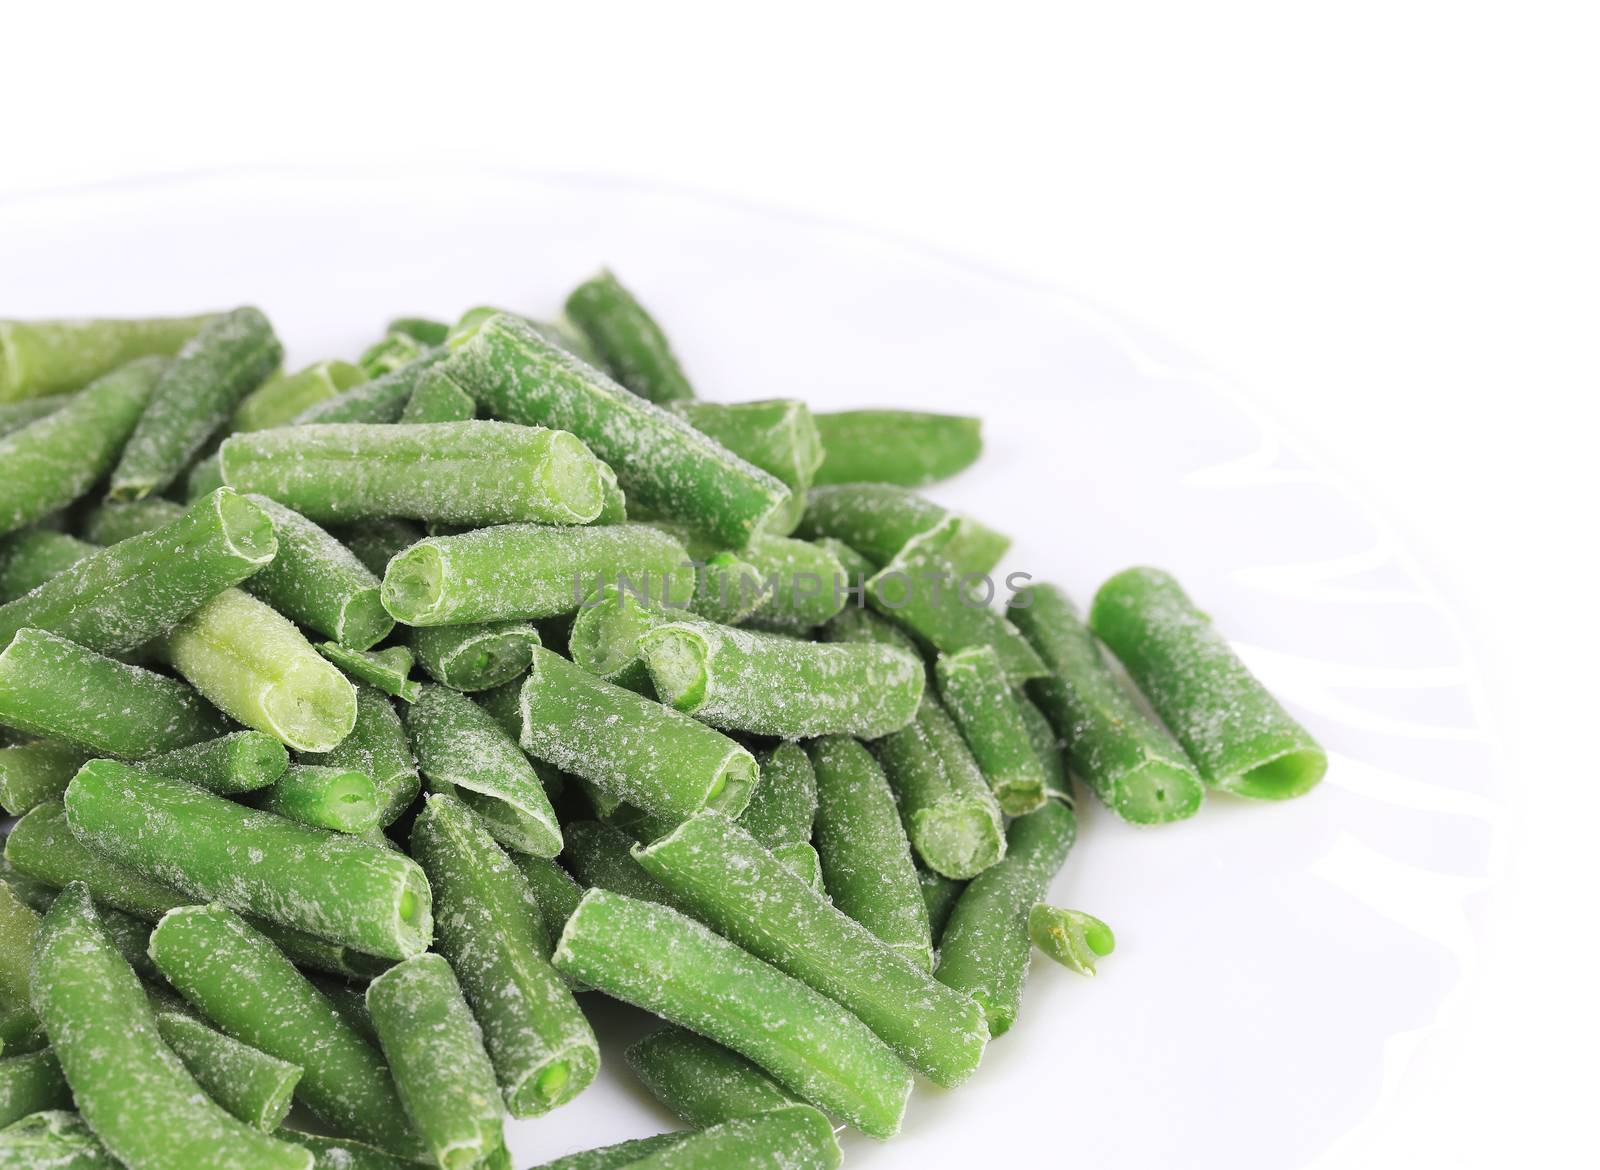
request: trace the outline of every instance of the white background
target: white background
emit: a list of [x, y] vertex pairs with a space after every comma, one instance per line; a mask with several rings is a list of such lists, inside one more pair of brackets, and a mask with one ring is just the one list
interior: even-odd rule
[[1479, 655], [1519, 802], [1512, 851], [1481, 922], [1487, 942], [1470, 994], [1387, 1112], [1338, 1156], [1348, 1166], [1491, 1166], [1511, 1157], [1569, 1165], [1593, 1145], [1596, 817], [1594, 622], [1596, 323], [1600, 318], [1595, 41], [1583, 4], [839, 5], [588, 4], [391, 5], [13, 6], [0, 26], [6, 65], [0, 72], [0, 196], [47, 186], [258, 162], [416, 165], [445, 160], [658, 180], [899, 233], [1097, 299], [1202, 354], [1360, 485], [1393, 520], [1459, 606]]

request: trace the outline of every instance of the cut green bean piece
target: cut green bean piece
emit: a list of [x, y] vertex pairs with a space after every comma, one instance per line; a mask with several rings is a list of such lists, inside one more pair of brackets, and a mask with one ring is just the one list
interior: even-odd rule
[[379, 801], [377, 791], [370, 777], [357, 770], [319, 765], [298, 764], [291, 767], [274, 783], [253, 795], [249, 803], [254, 807], [303, 824], [346, 834], [363, 834], [379, 828]]
[[0, 883], [0, 1053], [12, 1054], [31, 1051], [43, 1043], [39, 1023], [30, 1006], [29, 970], [41, 913], [24, 902], [19, 892], [8, 883]]
[[715, 1040], [758, 1064], [790, 1091], [829, 1110], [873, 1137], [887, 1138], [897, 1133], [912, 1086], [912, 1074], [865, 1024], [836, 1003], [674, 910], [602, 890], [589, 890], [566, 925], [553, 957], [555, 967], [602, 991]]
[[306, 408], [288, 422], [293, 426], [353, 423], [380, 424], [397, 422], [422, 376], [449, 356], [443, 346], [426, 351], [416, 359], [394, 371], [361, 383]]
[[781, 536], [794, 530], [803, 514], [806, 494], [823, 455], [813, 416], [804, 403], [794, 400], [771, 400], [732, 404], [684, 401], [674, 403], [670, 408], [744, 460], [776, 477], [790, 489], [791, 499], [767, 521], [764, 530]]
[[[738, 624], [763, 608], [771, 599], [771, 585], [762, 572], [742, 554], [718, 548], [717, 543], [686, 523], [656, 519], [649, 523], [682, 543], [688, 554], [687, 562], [695, 568], [695, 591], [685, 604], [696, 615], [726, 624]], [[752, 542], [763, 539], [752, 536]]]
[[668, 1149], [692, 1136], [692, 1131], [681, 1131], [625, 1141], [608, 1146], [577, 1152], [540, 1165], [532, 1170], [619, 1170], [636, 1165], [641, 1159]]
[[124, 1170], [121, 1164], [112, 1158], [79, 1115], [74, 1112], [54, 1110], [31, 1114], [0, 1131], [0, 1167], [4, 1170]]
[[441, 686], [426, 686], [417, 702], [406, 709], [405, 723], [422, 775], [436, 791], [462, 791], [492, 800], [515, 813], [515, 818], [494, 817], [490, 829], [508, 847], [543, 857], [553, 857], [562, 851], [561, 831], [539, 777], [515, 740], [488, 713], [465, 696]]
[[734, 817], [743, 812], [759, 773], [753, 755], [729, 738], [684, 715], [597, 678], [547, 650], [535, 648], [533, 666], [521, 692], [523, 747], [537, 758], [598, 785], [610, 795], [649, 813], [678, 820], [706, 807]]
[[695, 620], [670, 622], [645, 632], [638, 640], [638, 651], [661, 701], [716, 727], [794, 739], [841, 733], [874, 739], [904, 727], [914, 718], [923, 693], [924, 673], [921, 662], [897, 650], [877, 645], [815, 643]]
[[279, 740], [260, 732], [247, 730], [232, 733], [144, 760], [140, 767], [182, 780], [220, 795], [235, 795], [265, 788], [284, 775], [289, 766], [288, 752]]
[[982, 450], [980, 418], [904, 410], [866, 409], [816, 414], [815, 420], [822, 456], [814, 481], [820, 485], [875, 482], [918, 487], [946, 479], [976, 462]]
[[981, 1009], [962, 996], [946, 991], [929, 973], [838, 909], [780, 863], [734, 823], [713, 813], [691, 818], [666, 837], [634, 853], [640, 864], [703, 921], [756, 956], [845, 1006], [914, 1069], [946, 1088], [961, 1084], [976, 1070], [989, 1036]]
[[165, 916], [152, 934], [150, 949], [157, 966], [182, 995], [225, 1033], [258, 1050], [302, 1069], [295, 1096], [329, 1126], [386, 1150], [408, 1156], [419, 1152], [389, 1073], [379, 1052], [344, 1021], [324, 995], [267, 939], [226, 908], [216, 905], [180, 907]]
[[59, 798], [78, 769], [89, 758], [87, 753], [72, 745], [49, 740], [40, 740], [0, 749], [0, 810], [11, 816], [20, 816], [43, 802]]
[[177, 1012], [158, 1013], [156, 1020], [160, 1035], [208, 1094], [238, 1119], [268, 1134], [277, 1129], [290, 1109], [294, 1090], [301, 1076], [300, 1067], [268, 1055]]
[[20, 532], [7, 539], [0, 548], [0, 605], [14, 601], [98, 550], [94, 544], [57, 531], [36, 528]]
[[258, 309], [246, 307], [216, 317], [186, 342], [160, 376], [110, 478], [109, 500], [136, 500], [159, 492], [173, 483], [210, 438], [230, 418], [240, 402], [278, 367], [283, 349], [267, 318]]
[[635, 394], [656, 404], [694, 398], [694, 392], [658, 323], [609, 270], [603, 270], [575, 289], [566, 300], [565, 312], [592, 345], [609, 373]]
[[378, 1042], [376, 1033], [372, 1026], [365, 1002], [365, 986], [319, 975], [311, 977], [311, 982], [326, 998], [343, 1020], [375, 1046]]
[[182, 1165], [244, 1170], [311, 1170], [310, 1155], [243, 1125], [210, 1100], [162, 1040], [140, 982], [101, 930], [87, 890], [76, 882], [61, 893], [41, 927], [34, 956], [34, 1002], [79, 1109], [105, 1147], [131, 1170], [161, 1170]]
[[436, 368], [429, 371], [420, 379], [398, 421], [402, 423], [423, 424], [468, 421], [475, 417], [476, 404], [472, 397], [442, 371]]
[[517, 523], [586, 524], [599, 516], [604, 500], [597, 460], [577, 438], [563, 431], [498, 422], [471, 421], [433, 424], [349, 424], [285, 427], [231, 437], [221, 448], [224, 481], [244, 491], [264, 493], [316, 521], [332, 523], [387, 516], [472, 525]]
[[610, 374], [603, 361], [586, 336], [574, 325], [565, 321], [541, 321], [494, 306], [477, 306], [464, 312], [450, 333], [448, 343], [457, 347], [469, 340], [478, 327], [493, 317], [504, 314], [518, 320], [534, 331], [539, 337], [590, 366]]
[[774, 477], [733, 454], [678, 417], [633, 394], [539, 336], [525, 324], [504, 316], [490, 319], [450, 358], [450, 374], [495, 417], [571, 431], [615, 471], [630, 502], [697, 526], [737, 549], [791, 497], [787, 488]]
[[615, 471], [607, 464], [603, 462], [599, 463], [602, 491], [602, 511], [593, 523], [600, 524], [620, 524], [628, 519], [627, 497], [621, 486]]
[[[31, 1114], [49, 1110], [70, 1110], [73, 1105], [73, 1098], [55, 1056], [47, 1049], [23, 1055], [0, 1058], [0, 1128], [7, 1127]], [[0, 1167], [6, 1164], [0, 1157]]]
[[736, 1166], [772, 1166], [795, 1170], [838, 1170], [843, 1156], [829, 1120], [816, 1109], [804, 1104], [793, 1104], [752, 1116], [734, 1118], [700, 1131], [669, 1147], [631, 1163], [632, 1170], [716, 1170]]
[[1090, 625], [1120, 661], [1209, 785], [1236, 795], [1259, 799], [1285, 799], [1305, 794], [1321, 780], [1327, 769], [1327, 753], [1260, 683], [1170, 574], [1151, 568], [1132, 568], [1116, 575], [1099, 588], [1091, 610]]
[[636, 899], [661, 904], [687, 913], [686, 908], [637, 861], [632, 853], [633, 841], [615, 826], [592, 821], [577, 820], [566, 824], [565, 860], [584, 887], [604, 889]]
[[1096, 972], [1096, 959], [1112, 954], [1115, 944], [1113, 931], [1104, 922], [1083, 912], [1055, 907], [1041, 902], [1033, 905], [1028, 916], [1028, 929], [1034, 945], [1057, 962], [1080, 974], [1092, 977]]
[[1099, 646], [1064, 593], [1054, 585], [1038, 584], [1019, 590], [1007, 610], [1048, 665], [1051, 674], [1031, 682], [1027, 689], [1061, 737], [1068, 765], [1121, 818], [1139, 824], [1163, 823], [1195, 815], [1204, 799], [1204, 783], [1178, 743], [1166, 729], [1143, 712], [1111, 672]]
[[954, 719], [1004, 813], [1015, 817], [1032, 811], [1047, 799], [1049, 778], [1035, 748], [1001, 663], [991, 646], [975, 646], [938, 658], [936, 669], [945, 708]]
[[1013, 690], [1013, 697], [1036, 756], [1044, 770], [1048, 795], [1071, 804], [1074, 800], [1071, 783], [1067, 771], [1061, 740], [1043, 713], [1024, 690]]
[[546, 935], [536, 896], [523, 875], [465, 806], [448, 796], [432, 796], [413, 827], [410, 846], [428, 875], [436, 898], [437, 949], [450, 962], [483, 1035], [507, 1108], [514, 1117], [536, 1117], [572, 1099], [593, 1080], [601, 1060], [594, 1034], [564, 980], [550, 966], [537, 941]]
[[576, 529], [523, 524], [486, 528], [460, 535], [425, 538], [393, 557], [385, 569], [382, 597], [387, 610], [399, 621], [418, 626], [455, 625], [491, 621], [540, 619], [578, 611], [592, 594], [610, 583], [639, 592], [655, 603], [686, 601], [695, 584], [687, 552], [678, 541], [648, 525], [626, 523]]
[[91, 554], [20, 599], [0, 607], [0, 645], [24, 627], [47, 630], [104, 654], [124, 654], [166, 632], [213, 595], [259, 571], [272, 560], [278, 546], [270, 519], [257, 505], [225, 489], [191, 506], [170, 524]]
[[942, 936], [936, 979], [973, 997], [982, 1007], [992, 1035], [998, 1036], [1010, 1029], [1018, 1014], [1031, 951], [1028, 919], [1031, 907], [1042, 898], [1063, 863], [1076, 835], [1076, 817], [1067, 805], [1051, 800], [1034, 812], [1011, 822], [1006, 857], [971, 881], [956, 902]]
[[[136, 770], [108, 759], [86, 764], [68, 788], [65, 801], [72, 832], [89, 847], [155, 881], [166, 883], [199, 899], [212, 900], [386, 958], [404, 958], [424, 950], [432, 936], [429, 889], [420, 867], [403, 855], [344, 834], [318, 830], [266, 812], [252, 810], [183, 783]], [[163, 826], [182, 825], [182, 840], [176, 842]]]
[[357, 683], [367, 685], [408, 703], [417, 701], [421, 685], [409, 677], [415, 661], [410, 650], [402, 646], [393, 646], [380, 650], [354, 650], [336, 643], [316, 643], [315, 649]]
[[614, 585], [606, 585], [597, 596], [589, 598], [575, 616], [568, 636], [568, 652], [572, 661], [591, 674], [608, 682], [646, 696], [655, 696], [647, 667], [638, 652], [640, 637], [658, 626], [684, 616], [681, 611], [642, 601]]
[[169, 356], [177, 352], [194, 335], [217, 318], [214, 314], [185, 317], [133, 319], [0, 320], [0, 404], [76, 390], [132, 361], [149, 356]]
[[503, 1108], [493, 1068], [483, 1046], [482, 1035], [448, 962], [438, 954], [424, 954], [408, 960], [375, 979], [366, 992], [368, 1008], [408, 1116], [443, 1170], [463, 1170], [476, 1165], [503, 1144], [502, 1126]]
[[103, 376], [55, 412], [0, 437], [0, 466], [6, 469], [0, 481], [0, 534], [16, 531], [69, 504], [84, 494], [111, 466], [136, 426], [167, 363], [162, 357], [141, 358]]
[[274, 559], [245, 583], [245, 589], [301, 625], [335, 639], [340, 644], [363, 651], [387, 636], [395, 624], [381, 604], [379, 579], [329, 533], [305, 517], [267, 497], [254, 495], [247, 497], [269, 516], [279, 543]]
[[537, 905], [545, 936], [542, 953], [548, 957], [561, 930], [581, 899], [584, 888], [554, 860], [534, 857], [527, 854], [510, 854], [511, 860], [524, 877]]
[[409, 632], [409, 642], [418, 663], [435, 681], [458, 691], [480, 691], [497, 687], [521, 675], [531, 664], [532, 648], [541, 644], [537, 629], [525, 620], [432, 627], [418, 627]]
[[948, 717], [931, 698], [920, 706], [915, 723], [876, 744], [879, 758], [898, 804], [907, 835], [923, 865], [949, 877], [966, 880], [993, 864], [1006, 854], [1002, 812]]
[[0, 402], [0, 436], [7, 435], [59, 410], [73, 401], [75, 394], [69, 393], [10, 402]]
[[0, 723], [33, 734], [73, 744], [93, 753], [140, 759], [220, 736], [227, 730], [224, 719], [193, 690], [179, 681], [103, 656], [54, 634], [33, 628], [18, 631], [0, 656]]
[[919, 867], [917, 873], [927, 913], [931, 939], [936, 949], [955, 904], [966, 884]]
[[986, 574], [992, 571], [1009, 545], [1009, 538], [970, 518], [957, 516], [941, 506], [906, 489], [888, 484], [854, 483], [814, 488], [808, 495], [805, 515], [799, 533], [809, 538], [836, 537], [878, 566], [894, 560], [909, 543], [948, 522], [957, 529], [946, 550], [958, 575]]
[[330, 663], [318, 655], [294, 624], [264, 603], [238, 590], [224, 590], [177, 625], [159, 644], [159, 653], [178, 673], [220, 709], [247, 726], [274, 736], [296, 751], [328, 752], [352, 731], [356, 715], [356, 688]]
[[774, 857], [799, 877], [818, 894], [827, 895], [819, 854], [809, 842], [795, 842], [772, 847], [770, 851]]
[[186, 506], [161, 497], [148, 497], [142, 500], [120, 503], [100, 503], [90, 510], [85, 519], [82, 530], [86, 539], [98, 545], [111, 545], [162, 528], [182, 516]]
[[245, 398], [234, 412], [230, 425], [233, 432], [255, 431], [285, 425], [305, 410], [367, 381], [369, 376], [355, 364], [339, 360], [317, 362], [292, 374], [279, 374], [269, 379]]
[[756, 570], [763, 583], [765, 600], [757, 614], [756, 623], [788, 629], [806, 629], [826, 622], [847, 607], [848, 571], [830, 549], [819, 543], [768, 534], [754, 536], [740, 555]]
[[427, 347], [422, 341], [408, 333], [392, 331], [364, 351], [358, 360], [358, 364], [368, 377], [376, 378], [396, 371], [415, 361], [426, 352]]
[[807, 746], [815, 770], [818, 804], [814, 822], [816, 846], [826, 890], [837, 910], [853, 919], [923, 971], [931, 971], [933, 963], [929, 924], [919, 891], [911, 849], [890, 786], [876, 760], [858, 743], [845, 737], [825, 737]]
[[423, 317], [400, 317], [390, 321], [386, 330], [389, 335], [398, 333], [408, 335], [427, 346], [439, 346], [444, 344], [450, 332], [450, 325], [445, 322]]
[[820, 632], [822, 640], [832, 642], [864, 642], [896, 647], [921, 659], [922, 651], [916, 640], [902, 628], [871, 610], [857, 607], [848, 607], [828, 623]]
[[748, 1060], [709, 1040], [679, 1027], [669, 1026], [646, 1035], [628, 1048], [625, 1060], [646, 1089], [672, 1113], [693, 1128], [704, 1128], [738, 1117], [751, 1116], [800, 1102]]
[[796, 743], [785, 742], [760, 758], [760, 778], [747, 806], [738, 819], [741, 826], [766, 848], [773, 849], [781, 845], [810, 843], [818, 801], [817, 780], [810, 759]]
[[993, 593], [993, 582], [981, 574], [961, 574], [951, 553], [960, 536], [960, 522], [953, 518], [913, 542], [866, 583], [867, 598], [874, 608], [942, 652], [952, 653], [974, 646], [992, 646], [1010, 682], [1018, 683], [1044, 675], [1047, 670], [1030, 644], [1007, 619], [990, 607], [982, 593]]
[[392, 703], [371, 687], [358, 686], [355, 726], [349, 735], [328, 753], [308, 753], [303, 758], [310, 763], [362, 772], [372, 781], [378, 796], [378, 824], [385, 827], [393, 823], [415, 801], [421, 786], [416, 764], [404, 726]]

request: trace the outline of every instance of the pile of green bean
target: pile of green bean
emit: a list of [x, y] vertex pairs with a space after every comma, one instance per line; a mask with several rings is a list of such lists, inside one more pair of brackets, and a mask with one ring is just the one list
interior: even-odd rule
[[280, 340], [258, 309], [160, 320], [0, 321], [0, 803], [10, 822], [0, 877], [0, 1169], [267, 1170], [511, 1167], [503, 1125], [571, 1102], [597, 1076], [601, 1052], [578, 996], [607, 995], [660, 1016], [663, 1026], [627, 1051], [631, 1071], [687, 1128], [557, 1159], [564, 1168], [837, 1167], [834, 1119], [879, 1139], [897, 1134], [916, 1075], [950, 1088], [975, 1074], [988, 1041], [1014, 1025], [1033, 946], [1084, 975], [1113, 947], [1104, 922], [1044, 901], [1076, 835], [1072, 776], [1126, 821], [1149, 825], [1194, 815], [1209, 787], [1251, 798], [1289, 798], [1317, 784], [1326, 759], [1165, 572], [1133, 568], [1105, 582], [1085, 620], [1057, 587], [1031, 584], [996, 609], [976, 589], [1006, 553], [1006, 537], [911, 491], [969, 466], [981, 450], [976, 419], [888, 409], [815, 415], [795, 400], [721, 404], [698, 399], [657, 322], [605, 272], [575, 290], [557, 322], [475, 307], [453, 324], [408, 317], [358, 357], [282, 373]]

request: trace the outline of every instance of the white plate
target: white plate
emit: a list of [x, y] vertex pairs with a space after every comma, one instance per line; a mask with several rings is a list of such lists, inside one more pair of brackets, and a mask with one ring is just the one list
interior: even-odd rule
[[[1475, 943], [1466, 908], [1488, 874], [1499, 808], [1467, 658], [1449, 614], [1377, 521], [1214, 379], [1155, 341], [1087, 306], [891, 240], [668, 190], [533, 175], [444, 172], [418, 166], [385, 175], [287, 171], [203, 175], [0, 202], [0, 316], [180, 312], [254, 301], [273, 317], [295, 363], [358, 352], [394, 314], [453, 315], [480, 302], [551, 314], [567, 289], [605, 262], [663, 319], [697, 387], [709, 399], [799, 396], [819, 408], [894, 405], [983, 414], [988, 448], [981, 465], [931, 493], [1015, 535], [1005, 568], [1059, 581], [1082, 601], [1113, 570], [1141, 561], [1171, 568], [1334, 757], [1327, 781], [1309, 797], [1279, 806], [1216, 798], [1184, 825], [1137, 832], [1089, 805], [1078, 846], [1052, 890], [1055, 902], [1096, 912], [1115, 926], [1119, 947], [1093, 982], [1036, 959], [1019, 1026], [992, 1046], [980, 1074], [955, 1094], [919, 1085], [901, 1138], [884, 1146], [847, 1134], [849, 1164], [881, 1168], [1013, 1164], [1274, 1170], [1307, 1164], [1373, 1112], [1461, 978]], [[595, 1088], [549, 1118], [512, 1125], [518, 1165], [672, 1126], [629, 1078], [620, 1051], [644, 1020], [637, 1012], [601, 1008], [606, 1069]]]

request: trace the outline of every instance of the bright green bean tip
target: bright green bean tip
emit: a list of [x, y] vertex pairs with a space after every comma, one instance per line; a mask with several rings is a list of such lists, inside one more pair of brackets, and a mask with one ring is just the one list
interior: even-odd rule
[[230, 549], [243, 558], [265, 564], [273, 558], [278, 547], [273, 525], [265, 511], [239, 494], [227, 488], [220, 488], [212, 493], [212, 504], [220, 520], [224, 540]]
[[1304, 794], [1319, 783], [1327, 769], [1327, 755], [1321, 748], [1305, 748], [1286, 752], [1218, 786], [1237, 795], [1259, 799], [1288, 799]]
[[1185, 818], [1194, 814], [1204, 800], [1204, 787], [1193, 773], [1157, 760], [1149, 760], [1125, 775], [1113, 793], [1111, 802], [1118, 813], [1130, 822], [1138, 824], [1157, 824]]
[[413, 624], [424, 618], [438, 605], [442, 591], [444, 570], [442, 554], [435, 546], [420, 544], [395, 555], [388, 564], [382, 581], [381, 598], [385, 609], [398, 621]]
[[676, 708], [692, 710], [704, 699], [709, 677], [707, 662], [709, 651], [703, 636], [691, 629], [680, 627], [665, 627], [647, 633], [638, 640], [638, 651], [645, 660], [660, 701]]
[[1058, 908], [1042, 902], [1031, 906], [1028, 919], [1029, 933], [1036, 946], [1046, 954], [1068, 968], [1086, 976], [1093, 976], [1096, 972], [1096, 960], [1112, 953], [1115, 947], [1114, 932], [1105, 922], [1083, 912]]

